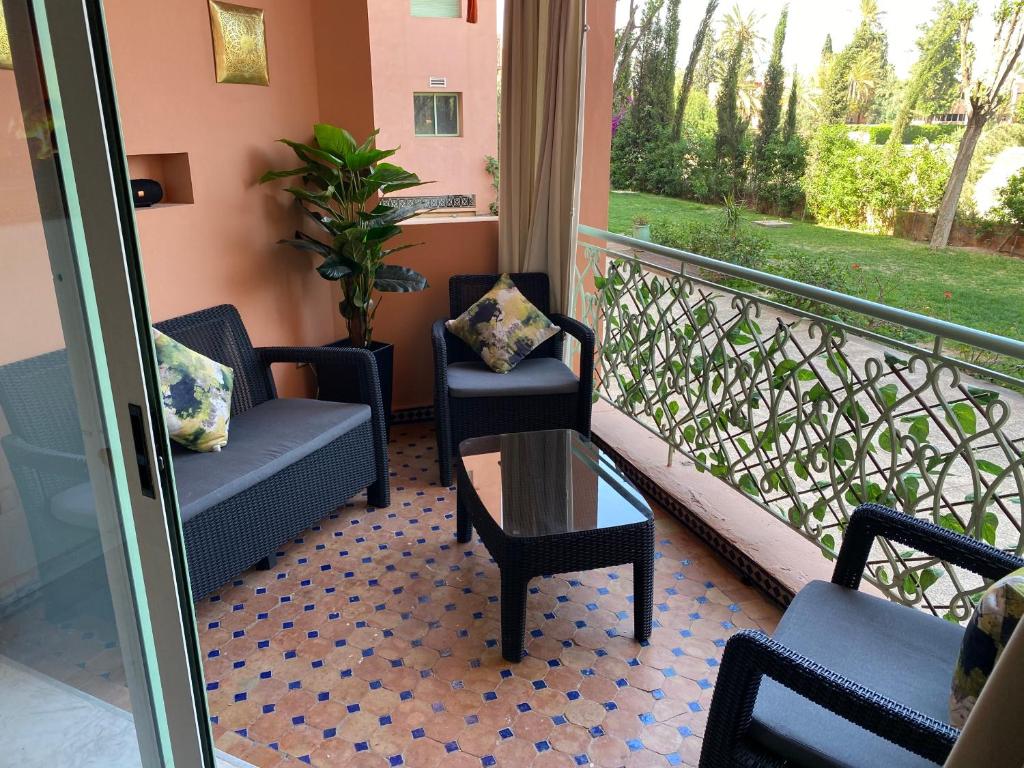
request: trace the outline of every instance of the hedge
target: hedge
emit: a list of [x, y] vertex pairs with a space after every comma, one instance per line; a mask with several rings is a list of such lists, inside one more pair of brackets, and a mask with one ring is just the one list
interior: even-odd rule
[[[911, 124], [904, 130], [903, 139], [903, 144], [912, 144], [924, 138], [932, 143], [937, 143], [944, 139], [951, 138], [956, 142], [963, 130], [963, 126], [958, 124]], [[872, 144], [883, 145], [888, 141], [892, 131], [892, 124], [879, 124], [878, 125], [862, 126], [857, 127], [866, 131]]]

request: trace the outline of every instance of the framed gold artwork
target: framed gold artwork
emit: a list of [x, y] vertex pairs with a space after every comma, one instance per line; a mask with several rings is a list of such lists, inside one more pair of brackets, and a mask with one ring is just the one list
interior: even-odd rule
[[217, 82], [269, 86], [269, 74], [263, 9], [252, 8], [214, 0], [209, 1]]
[[13, 69], [13, 60], [8, 31], [7, 30], [3, 6], [2, 2], [0, 2], [0, 69]]

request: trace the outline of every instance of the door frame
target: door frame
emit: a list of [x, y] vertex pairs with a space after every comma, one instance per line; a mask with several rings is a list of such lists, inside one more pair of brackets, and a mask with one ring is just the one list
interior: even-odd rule
[[[39, 201], [69, 348], [82, 349], [80, 360], [71, 360], [75, 390], [100, 408], [82, 414], [89, 464], [113, 476], [113, 490], [97, 487], [101, 528], [133, 706], [133, 715], [144, 765], [186, 768], [215, 765], [205, 692], [203, 669], [161, 403], [126, 160], [122, 141], [112, 71], [100, 0], [26, 0], [33, 13], [7, 13], [9, 26], [34, 24], [40, 49], [37, 63], [15, 50], [15, 70], [40, 67], [51, 109], [57, 157]], [[5, 6], [17, 12], [16, 0], [7, 0]]]

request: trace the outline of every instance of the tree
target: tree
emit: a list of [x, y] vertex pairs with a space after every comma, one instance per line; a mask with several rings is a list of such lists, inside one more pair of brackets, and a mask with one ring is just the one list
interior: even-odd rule
[[823, 65], [828, 63], [831, 59], [833, 55], [833, 42], [830, 33], [827, 32], [821, 54], [821, 62]]
[[939, 0], [936, 6], [934, 19], [920, 27], [921, 33], [917, 41], [919, 57], [913, 66], [900, 103], [887, 144], [893, 151], [901, 146], [903, 134], [910, 122], [912, 114], [920, 107], [926, 116], [945, 111], [950, 103], [956, 99], [959, 91], [959, 72], [960, 20], [971, 4], [966, 0]]
[[613, 83], [613, 102], [615, 110], [622, 110], [628, 105], [632, 83], [634, 56], [638, 40], [644, 36], [660, 11], [663, 0], [649, 0], [640, 24], [636, 23], [637, 0], [630, 0], [628, 20], [622, 30], [616, 33], [615, 46], [615, 71]]
[[762, 16], [755, 11], [751, 11], [744, 16], [737, 2], [724, 17], [723, 33], [719, 42], [720, 54], [724, 60], [726, 70], [731, 59], [731, 55], [739, 44], [743, 53], [738, 74], [738, 81], [750, 79], [753, 75], [755, 58], [759, 53], [765, 41], [758, 29]]
[[716, 158], [720, 168], [726, 175], [730, 192], [734, 194], [742, 179], [743, 159], [743, 140], [747, 125], [739, 113], [737, 102], [740, 71], [745, 53], [745, 48], [742, 40], [738, 38], [734, 45], [716, 102], [717, 129], [716, 136]]
[[665, 105], [665, 113], [668, 119], [666, 124], [671, 121], [676, 79], [676, 62], [678, 50], [679, 30], [680, 24], [679, 11], [681, 0], [667, 0], [666, 15], [661, 52], [662, 60], [658, 75], [659, 102], [663, 101]]
[[680, 140], [683, 118], [684, 120], [686, 106], [705, 47], [711, 48], [708, 38], [715, 13], [718, 7], [719, 0], [708, 0], [704, 14], [695, 34], [688, 61], [684, 73], [677, 100], [672, 129], [672, 141]]
[[848, 112], [852, 112], [854, 122], [858, 124], [862, 122], [864, 113], [870, 104], [880, 84], [878, 80], [879, 70], [877, 52], [869, 48], [864, 48], [852, 62], [847, 71], [847, 96]]
[[[987, 81], [978, 80], [965, 89], [967, 95], [968, 119], [936, 217], [936, 222], [930, 242], [931, 248], [941, 248], [947, 245], [958, 204], [973, 155], [984, 126], [1003, 105], [1005, 98], [1005, 89], [1017, 67], [1024, 44], [1024, 0], [1000, 0], [994, 14], [996, 28], [993, 45], [993, 64]], [[971, 81], [971, 67], [965, 49], [971, 22], [969, 17], [961, 20], [961, 69], [964, 82]]]
[[[883, 82], [888, 66], [888, 43], [886, 34], [880, 23], [880, 12], [876, 0], [861, 0], [861, 20], [849, 45], [839, 53], [831, 56], [822, 91], [820, 110], [823, 121], [828, 124], [844, 123], [849, 116], [851, 105], [851, 69], [858, 65], [855, 92], [862, 94], [867, 92], [867, 83], [874, 83], [869, 92], [872, 97], [879, 83]], [[854, 105], [861, 116], [870, 104], [870, 99], [866, 102]], [[869, 62], [873, 68], [869, 75], [867, 68]]]
[[786, 117], [783, 132], [783, 143], [788, 145], [797, 135], [798, 88], [798, 77], [796, 69], [794, 68], [791, 87], [788, 99]]
[[694, 76], [693, 87], [707, 94], [711, 83], [715, 81], [716, 53], [718, 46], [718, 42], [715, 37], [713, 26], [708, 31], [708, 37], [704, 44]]
[[766, 71], [762, 96], [758, 133], [753, 156], [755, 167], [759, 156], [773, 139], [778, 128], [781, 117], [782, 102], [785, 85], [784, 81], [785, 75], [782, 63], [782, 53], [785, 40], [788, 14], [788, 7], [784, 6], [779, 18], [774, 34], [772, 51]]

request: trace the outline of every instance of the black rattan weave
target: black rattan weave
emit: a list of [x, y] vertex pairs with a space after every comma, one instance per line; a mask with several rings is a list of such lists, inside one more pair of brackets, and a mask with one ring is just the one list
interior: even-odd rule
[[[374, 357], [366, 350], [317, 347], [293, 348], [253, 348], [236, 308], [225, 304], [158, 323], [155, 327], [189, 347], [234, 369], [233, 417], [277, 396], [269, 365], [282, 362], [307, 362], [349, 371], [360, 383], [361, 402], [371, 407], [371, 419], [267, 479], [197, 515], [183, 525], [193, 597], [198, 600], [255, 563], [273, 555], [275, 549], [366, 488], [371, 506], [389, 505], [388, 458], [379, 384]], [[29, 519], [41, 541], [46, 530], [65, 525], [49, 515], [49, 501], [56, 493], [86, 481], [81, 436], [64, 350], [0, 367], [0, 404], [13, 431], [2, 442]]]
[[[735, 766], [782, 766], [790, 764], [746, 738], [762, 677], [768, 677], [843, 718], [911, 752], [942, 765], [959, 735], [958, 730], [865, 688], [795, 652], [758, 631], [744, 630], [733, 636], [727, 643], [715, 688], [701, 755], [700, 768], [731, 768]], [[852, 589], [858, 588], [875, 536], [881, 536], [958, 565], [993, 580], [1024, 566], [1024, 561], [988, 545], [876, 504], [865, 504], [853, 511], [831, 582]], [[850, 756], [844, 754], [835, 764], [848, 765]]]
[[654, 569], [654, 523], [652, 518], [640, 523], [551, 535], [528, 537], [510, 537], [497, 524], [478, 497], [465, 471], [463, 463], [458, 460], [457, 540], [462, 543], [470, 542], [474, 526], [488, 551], [499, 567], [501, 582], [500, 610], [503, 658], [511, 662], [519, 662], [522, 658], [526, 618], [527, 587], [530, 579], [538, 576], [632, 564], [634, 571], [634, 631], [637, 642], [644, 642], [651, 636]]
[[[579, 389], [575, 393], [559, 395], [462, 398], [451, 397], [448, 390], [447, 367], [450, 363], [480, 361], [479, 355], [445, 328], [445, 320], [436, 321], [432, 328], [435, 384], [434, 388], [436, 431], [441, 485], [450, 486], [452, 482], [452, 464], [461, 440], [487, 435], [562, 428], [575, 430], [585, 435], [590, 435], [593, 386], [594, 335], [592, 330], [572, 318], [549, 312], [549, 279], [544, 273], [514, 273], [509, 276], [525, 297], [564, 331], [538, 347], [529, 358], [544, 357], [562, 358], [565, 333], [579, 341]], [[490, 290], [501, 275], [456, 275], [449, 279], [450, 318], [457, 317]]]

